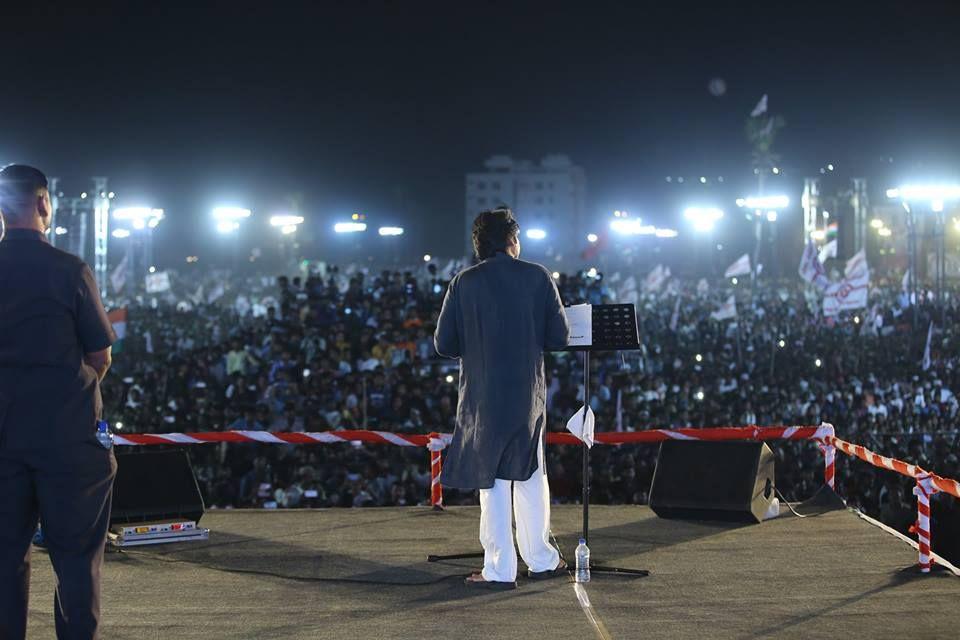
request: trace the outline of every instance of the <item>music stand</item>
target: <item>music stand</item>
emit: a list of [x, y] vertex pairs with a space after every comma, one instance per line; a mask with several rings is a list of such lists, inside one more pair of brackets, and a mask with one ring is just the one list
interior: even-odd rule
[[[589, 345], [568, 346], [565, 351], [583, 352], [584, 360], [584, 406], [589, 408], [590, 396], [590, 352], [596, 351], [640, 350], [639, 335], [634, 304], [592, 305], [591, 312], [592, 335]], [[582, 503], [583, 507], [582, 526], [582, 537], [589, 546], [590, 452], [590, 448], [584, 442], [582, 465]], [[648, 570], [595, 565], [591, 562], [591, 570], [602, 573], [613, 573], [640, 576], [649, 576]], [[583, 418], [584, 424], [587, 418], [584, 410]]]

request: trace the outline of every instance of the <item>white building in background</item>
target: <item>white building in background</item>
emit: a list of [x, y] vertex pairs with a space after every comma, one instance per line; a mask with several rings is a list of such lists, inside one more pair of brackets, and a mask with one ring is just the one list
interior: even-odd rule
[[[471, 235], [473, 220], [479, 212], [505, 204], [513, 210], [521, 226], [523, 251], [533, 259], [549, 257], [556, 260], [579, 253], [585, 246], [584, 224], [586, 179], [583, 170], [564, 155], [548, 155], [537, 164], [527, 161], [520, 161], [504, 155], [490, 157], [484, 164], [485, 171], [467, 173], [465, 186], [466, 254], [471, 256], [473, 251]], [[545, 231], [546, 237], [540, 240], [528, 238], [526, 232], [535, 229]]]

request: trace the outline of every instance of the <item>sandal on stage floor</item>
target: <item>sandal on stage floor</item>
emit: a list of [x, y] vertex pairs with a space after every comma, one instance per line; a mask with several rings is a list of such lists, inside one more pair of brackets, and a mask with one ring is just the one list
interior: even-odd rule
[[464, 583], [467, 587], [491, 590], [499, 591], [512, 590], [517, 588], [516, 582], [496, 581], [489, 581], [485, 580], [480, 572], [476, 572], [465, 578]]
[[568, 573], [568, 566], [565, 560], [559, 559], [557, 567], [552, 570], [550, 570], [539, 572], [534, 572], [528, 569], [527, 574], [527, 578], [534, 580], [541, 580], [548, 579], [565, 575]]

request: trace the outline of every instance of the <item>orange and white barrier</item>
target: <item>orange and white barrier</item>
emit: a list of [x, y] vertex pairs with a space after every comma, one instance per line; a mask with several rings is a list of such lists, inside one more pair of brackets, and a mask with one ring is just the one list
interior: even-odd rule
[[930, 497], [938, 492], [946, 492], [960, 499], [960, 484], [955, 480], [944, 478], [912, 464], [877, 454], [860, 445], [851, 444], [832, 435], [826, 438], [826, 443], [849, 455], [857, 457], [875, 466], [887, 469], [915, 479], [917, 483], [913, 493], [917, 496], [918, 518], [914, 529], [918, 537], [919, 564], [920, 572], [929, 573], [933, 562], [931, 551]]

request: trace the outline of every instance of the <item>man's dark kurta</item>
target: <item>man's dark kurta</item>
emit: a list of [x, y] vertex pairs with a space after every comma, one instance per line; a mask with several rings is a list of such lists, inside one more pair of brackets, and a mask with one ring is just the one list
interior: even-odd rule
[[57, 580], [54, 615], [58, 638], [96, 638], [99, 620], [100, 576], [116, 463], [112, 452], [99, 445], [94, 434], [102, 406], [96, 371], [83, 362], [85, 354], [106, 350], [116, 338], [101, 303], [91, 270], [77, 257], [51, 247], [37, 230], [11, 229], [0, 243], [0, 639], [25, 638], [32, 538], [40, 520]]
[[537, 468], [537, 447], [546, 425], [546, 390], [543, 351], [565, 347], [569, 339], [569, 328], [557, 288], [549, 272], [542, 266], [497, 253], [494, 257], [461, 272], [450, 283], [437, 324], [434, 343], [439, 354], [461, 360], [457, 422], [451, 445], [447, 448], [441, 480], [447, 487], [467, 489], [489, 489], [496, 479], [527, 481]]

